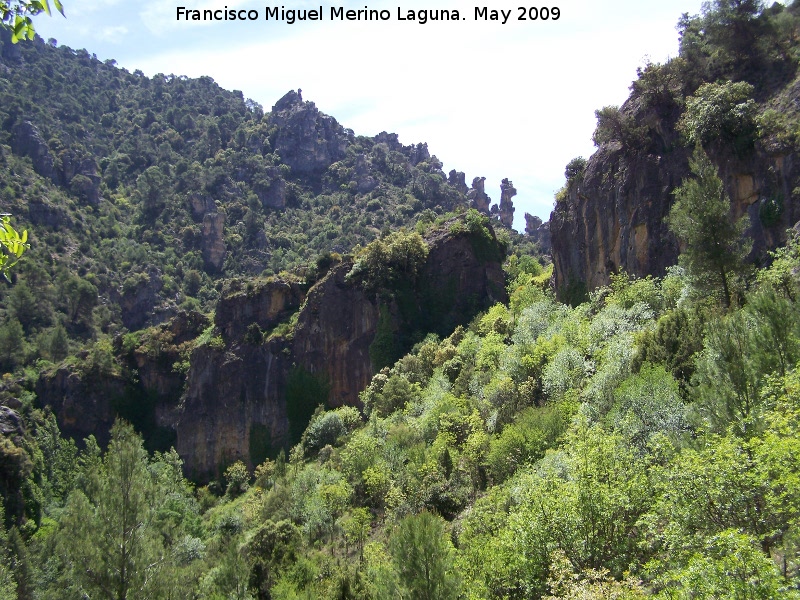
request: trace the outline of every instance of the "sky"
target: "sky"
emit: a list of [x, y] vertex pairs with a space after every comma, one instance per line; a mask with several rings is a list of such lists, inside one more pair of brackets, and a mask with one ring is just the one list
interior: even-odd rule
[[[33, 21], [39, 35], [77, 49], [84, 48], [102, 60], [113, 59], [127, 70], [211, 78], [226, 89], [239, 90], [268, 110], [289, 90], [302, 88], [302, 96], [360, 136], [394, 131], [404, 145], [426, 142], [448, 171], [465, 171], [468, 185], [474, 177], [486, 177], [486, 191], [495, 203], [500, 201], [500, 180], [510, 178], [517, 190], [514, 227], [523, 231], [525, 211], [548, 221], [555, 192], [564, 184], [564, 166], [575, 156], [589, 157], [595, 149], [590, 139], [596, 123], [595, 109], [624, 103], [639, 66], [666, 61], [678, 53], [678, 35], [675, 26], [682, 13], [698, 14], [701, 0], [539, 0], [527, 6], [559, 8], [559, 19], [519, 20], [521, 1], [412, 0], [330, 0], [287, 0], [279, 5], [260, 0], [63, 0], [66, 17], [41, 15]], [[179, 5], [189, 9], [223, 8], [257, 10], [259, 20], [196, 22], [176, 19]], [[265, 19], [266, 7], [322, 10], [323, 20], [293, 23]], [[331, 21], [331, 8], [389, 10], [389, 21]], [[459, 12], [460, 21], [400, 21], [397, 15], [432, 8]], [[476, 17], [476, 8], [510, 12], [506, 23]]]

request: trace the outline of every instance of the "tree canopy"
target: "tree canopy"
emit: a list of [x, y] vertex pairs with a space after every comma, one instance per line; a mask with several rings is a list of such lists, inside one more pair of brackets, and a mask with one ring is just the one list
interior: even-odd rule
[[[33, 40], [35, 32], [31, 18], [41, 13], [51, 14], [50, 0], [1, 0], [0, 5], [0, 23], [11, 31], [13, 43], [26, 39]], [[53, 7], [64, 16], [63, 6], [61, 0], [53, 0]]]

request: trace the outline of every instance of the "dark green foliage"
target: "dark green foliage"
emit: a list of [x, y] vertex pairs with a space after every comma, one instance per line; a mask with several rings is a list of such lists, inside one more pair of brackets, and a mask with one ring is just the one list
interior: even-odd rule
[[452, 545], [445, 534], [442, 520], [431, 513], [424, 512], [407, 517], [400, 522], [390, 541], [392, 556], [399, 574], [401, 584], [413, 598], [421, 600], [442, 600], [459, 597], [459, 582], [452, 571]]
[[255, 346], [261, 345], [264, 340], [264, 335], [261, 329], [257, 323], [252, 323], [248, 326], [242, 341], [248, 344]]
[[52, 361], [57, 362], [64, 359], [69, 354], [69, 339], [65, 328], [60, 324], [53, 329], [47, 340], [46, 351], [47, 355]]
[[410, 382], [404, 377], [400, 375], [391, 375], [384, 384], [380, 392], [370, 395], [368, 400], [365, 404], [365, 410], [368, 414], [383, 417], [403, 408], [409, 403], [419, 398], [420, 390], [418, 385]]
[[7, 372], [13, 371], [16, 366], [23, 362], [24, 336], [23, 327], [17, 319], [10, 319], [0, 326], [0, 370]]
[[300, 441], [302, 435], [317, 407], [327, 405], [329, 392], [329, 383], [320, 375], [312, 373], [300, 367], [295, 367], [289, 373], [286, 384], [286, 409], [289, 422], [289, 435], [291, 444]]
[[639, 152], [645, 145], [647, 129], [637, 124], [633, 116], [616, 106], [607, 106], [595, 112], [598, 123], [592, 138], [594, 143], [598, 146], [615, 141], [620, 143], [625, 150], [632, 152]]
[[269, 591], [276, 582], [281, 571], [294, 563], [300, 550], [301, 544], [300, 532], [296, 526], [290, 522], [285, 520], [276, 523], [268, 520], [257, 530], [245, 547], [245, 551], [251, 564], [249, 584], [250, 588], [258, 592], [260, 597], [268, 595]]
[[224, 478], [226, 485], [226, 497], [235, 498], [249, 489], [250, 474], [245, 464], [241, 461], [237, 461], [225, 469]]
[[656, 329], [643, 332], [638, 341], [635, 362], [637, 367], [646, 362], [664, 365], [679, 382], [685, 394], [695, 369], [695, 354], [703, 348], [703, 327], [704, 321], [700, 313], [690, 313], [684, 309], [678, 309], [665, 315], [659, 320]]
[[153, 530], [147, 527], [153, 507], [152, 502], [153, 485], [147, 470], [147, 455], [132, 427], [119, 421], [112, 431], [111, 441], [100, 471], [90, 472], [89, 497], [80, 491], [73, 491], [65, 509], [63, 542], [74, 580], [99, 596], [125, 599], [147, 594], [161, 565], [158, 560], [158, 541]]
[[584, 281], [573, 278], [571, 278], [566, 285], [559, 290], [559, 299], [563, 302], [573, 307], [577, 306], [589, 299], [588, 289]]
[[270, 456], [274, 456], [274, 451], [269, 427], [258, 423], [254, 423], [250, 426], [249, 435], [249, 458], [251, 463], [255, 465], [261, 464]]
[[489, 219], [474, 209], [470, 209], [466, 212], [465, 219], [466, 228], [470, 235], [470, 241], [474, 252], [479, 261], [483, 262], [494, 261], [502, 262], [505, 257], [506, 248], [501, 244], [498, 241], [489, 229]]
[[675, 192], [676, 201], [670, 211], [668, 222], [670, 228], [685, 245], [679, 261], [687, 270], [698, 292], [712, 294], [720, 299], [727, 308], [739, 294], [740, 279], [745, 269], [744, 259], [749, 252], [752, 242], [743, 238], [743, 233], [749, 223], [746, 216], [733, 223], [730, 217], [730, 201], [717, 174], [716, 169], [702, 150], [698, 147], [691, 162], [693, 178], [687, 179]]
[[558, 441], [566, 431], [567, 421], [563, 412], [554, 406], [527, 408], [517, 415], [513, 423], [508, 424], [496, 438], [492, 439], [486, 459], [488, 473], [494, 483], [501, 483], [510, 477], [523, 466], [534, 463], [543, 457], [546, 450], [555, 447]]
[[781, 195], [776, 195], [776, 196], [762, 200], [759, 204], [759, 211], [758, 211], [760, 222], [766, 227], [771, 227], [777, 224], [780, 220], [783, 213], [783, 199]]
[[33, 600], [34, 596], [34, 578], [27, 548], [25, 543], [19, 531], [16, 527], [12, 527], [9, 533], [8, 538], [10, 565], [16, 585], [16, 596], [17, 600]]
[[369, 348], [370, 361], [374, 372], [378, 372], [383, 368], [390, 365], [398, 358], [400, 353], [399, 346], [389, 309], [385, 304], [381, 304], [379, 311], [379, 318], [377, 327], [375, 337]]
[[[147, 392], [129, 383], [121, 394], [116, 395], [111, 398], [111, 405], [114, 411], [115, 415], [131, 423], [134, 427], [145, 439], [145, 445], [149, 451], [164, 451], [169, 449], [175, 442], [176, 435], [174, 429], [159, 426], [156, 421], [155, 408], [160, 398], [153, 392]], [[95, 372], [95, 376], [102, 379], [107, 375]]]
[[565, 170], [565, 176], [568, 181], [572, 181], [582, 177], [587, 165], [587, 161], [582, 157], [576, 157], [567, 164]]

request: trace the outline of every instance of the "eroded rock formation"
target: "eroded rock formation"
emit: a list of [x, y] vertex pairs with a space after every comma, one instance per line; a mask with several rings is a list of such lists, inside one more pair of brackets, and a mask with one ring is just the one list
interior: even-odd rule
[[[203, 344], [194, 350], [185, 393], [178, 410], [159, 423], [176, 431], [176, 445], [190, 475], [202, 479], [215, 475], [220, 467], [241, 459], [253, 466], [273, 449], [289, 441], [291, 398], [287, 392], [287, 380], [299, 373], [320, 384], [327, 394], [311, 400], [331, 406], [358, 404], [358, 393], [366, 387], [375, 371], [370, 351], [379, 335], [392, 335], [402, 353], [410, 348], [401, 344], [413, 341], [410, 328], [446, 334], [494, 302], [506, 300], [500, 254], [486, 258], [469, 234], [451, 235], [445, 230], [428, 240], [430, 251], [412, 299], [415, 323], [408, 323], [408, 307], [366, 292], [362, 286], [345, 279], [353, 264], [346, 262], [334, 266], [303, 298], [299, 284], [277, 280], [256, 289], [230, 289], [219, 302], [216, 324], [225, 344]], [[254, 339], [252, 324], [257, 324], [263, 337]], [[299, 313], [286, 317], [299, 304]]]
[[491, 198], [485, 193], [485, 177], [475, 177], [472, 182], [472, 186], [467, 195], [470, 207], [475, 209], [484, 214], [489, 214], [489, 206], [491, 202]]
[[313, 102], [304, 102], [300, 94], [291, 90], [275, 104], [269, 117], [269, 123], [278, 129], [273, 144], [283, 163], [290, 166], [293, 174], [301, 176], [319, 175], [327, 169], [329, 165], [344, 158], [348, 139], [347, 133], [333, 117], [321, 113]]
[[540, 249], [546, 254], [550, 254], [552, 248], [551, 245], [550, 226], [549, 222], [542, 222], [541, 218], [527, 213], [524, 216], [526, 221], [525, 234], [539, 244]]
[[501, 199], [499, 205], [499, 216], [502, 224], [509, 228], [513, 227], [513, 219], [515, 210], [512, 199], [516, 195], [517, 191], [513, 186], [512, 182], [508, 179], [504, 178], [501, 183]]

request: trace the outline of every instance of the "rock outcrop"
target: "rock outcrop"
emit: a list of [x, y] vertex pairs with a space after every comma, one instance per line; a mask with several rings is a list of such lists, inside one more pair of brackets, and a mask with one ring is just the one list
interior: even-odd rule
[[484, 214], [489, 214], [489, 207], [491, 203], [491, 199], [485, 192], [485, 177], [475, 177], [472, 182], [472, 186], [467, 195], [470, 207], [475, 209]]
[[[634, 276], [663, 276], [667, 267], [676, 264], [679, 253], [678, 242], [665, 223], [674, 200], [673, 191], [690, 175], [689, 160], [691, 152], [677, 131], [678, 112], [665, 116], [644, 108], [635, 92], [621, 109], [622, 119], [642, 125], [647, 134], [635, 146], [616, 139], [604, 142], [589, 160], [584, 171], [568, 182], [566, 196], [558, 201], [550, 219], [555, 285], [561, 291], [568, 289], [590, 291], [609, 282], [609, 275], [621, 269]], [[749, 215], [750, 227], [745, 234], [753, 239], [752, 259], [756, 260], [785, 240], [785, 233], [800, 217], [800, 210], [793, 191], [800, 185], [800, 161], [795, 153], [770, 151], [757, 141], [753, 147], [736, 153], [732, 147], [717, 141], [706, 147], [731, 200], [731, 219]], [[800, 100], [800, 88], [792, 94]]]
[[467, 194], [470, 188], [466, 185], [465, 178], [465, 173], [457, 171], [454, 169], [449, 172], [448, 177], [448, 183], [454, 188], [458, 191], [463, 194]]
[[155, 319], [153, 313], [154, 309], [159, 303], [159, 293], [163, 285], [161, 272], [156, 267], [151, 267], [147, 272], [128, 278], [120, 290], [116, 290], [112, 298], [120, 305], [123, 324], [130, 330], [135, 330], [141, 328], [148, 322], [163, 320], [163, 316], [159, 319]]
[[344, 158], [348, 140], [348, 136], [345, 130], [334, 118], [320, 112], [313, 102], [304, 102], [298, 92], [290, 91], [275, 104], [269, 117], [269, 124], [277, 128], [273, 144], [274, 149], [280, 156], [284, 164], [288, 165], [296, 176], [316, 176], [321, 174], [333, 163]]
[[258, 182], [254, 183], [254, 190], [261, 201], [263, 207], [273, 209], [283, 209], [286, 205], [286, 182], [280, 175], [278, 167], [270, 167], [268, 171], [269, 178], [267, 182]]
[[[292, 403], [297, 401], [288, 390], [292, 377], [320, 384], [312, 389], [325, 390], [309, 400], [331, 406], [359, 404], [358, 394], [367, 386], [375, 370], [370, 352], [379, 335], [391, 337], [400, 353], [408, 351], [415, 335], [433, 330], [444, 335], [493, 303], [507, 300], [497, 241], [477, 243], [468, 232], [453, 236], [447, 227], [428, 240], [430, 251], [416, 287], [403, 308], [394, 300], [368, 293], [360, 284], [346, 279], [353, 263], [345, 262], [334, 266], [303, 298], [300, 284], [279, 280], [253, 285], [249, 293], [242, 282], [230, 287], [220, 299], [216, 320], [218, 343], [201, 345], [194, 350], [185, 393], [178, 410], [159, 423], [176, 431], [176, 448], [184, 460], [188, 474], [201, 480], [217, 475], [220, 469], [238, 459], [252, 466], [290, 441], [290, 430], [301, 431], [304, 425], [291, 424]], [[263, 333], [259, 339], [253, 324]], [[414, 322], [407, 320], [411, 312]]]
[[51, 371], [41, 373], [35, 387], [37, 398], [42, 405], [49, 406], [55, 415], [62, 434], [79, 441], [93, 434], [101, 445], [107, 443], [110, 431], [116, 416], [115, 403], [117, 399], [124, 397], [127, 386], [127, 382], [123, 376], [109, 372], [79, 372], [66, 365], [62, 365]]
[[[502, 251], [490, 228], [475, 234], [449, 220], [427, 238], [429, 253], [414, 283], [399, 290], [377, 291], [347, 277], [353, 266], [352, 261], [336, 262], [313, 287], [298, 279], [234, 280], [226, 282], [217, 306], [213, 329], [200, 313], [180, 313], [167, 322], [132, 335], [114, 338], [115, 361], [87, 361], [82, 371], [65, 363], [41, 374], [35, 389], [40, 402], [53, 410], [64, 433], [79, 440], [93, 433], [103, 444], [117, 414], [134, 422], [151, 449], [165, 449], [174, 444], [184, 461], [187, 474], [200, 481], [216, 477], [233, 461], [244, 460], [252, 467], [289, 443], [295, 443], [316, 405], [359, 405], [359, 395], [379, 368], [374, 362], [376, 345], [382, 348], [381, 361], [391, 362], [409, 350], [413, 344], [430, 331], [444, 336], [494, 303], [507, 301], [502, 268]], [[151, 273], [128, 285], [132, 328], [141, 322], [142, 307], [152, 299], [150, 286], [158, 273]]]
[[513, 219], [515, 210], [512, 199], [516, 195], [517, 191], [513, 186], [512, 182], [508, 179], [504, 178], [501, 183], [501, 199], [499, 205], [499, 214], [501, 223], [510, 229], [513, 225]]
[[59, 179], [54, 160], [49, 148], [36, 127], [31, 121], [26, 120], [18, 123], [12, 128], [11, 146], [14, 153], [29, 157], [33, 164], [34, 170], [40, 175], [58, 184]]
[[550, 254], [552, 249], [551, 243], [550, 226], [549, 222], [542, 222], [541, 218], [527, 213], [524, 216], [526, 221], [525, 234], [537, 243], [542, 252], [546, 254]]
[[215, 312], [215, 325], [227, 339], [241, 339], [253, 323], [262, 331], [268, 331], [298, 310], [304, 298], [304, 289], [298, 282], [275, 279], [264, 281], [255, 280], [246, 282], [239, 279], [226, 282]]
[[219, 271], [222, 267], [226, 256], [227, 248], [224, 239], [225, 211], [204, 214], [202, 226], [202, 255], [206, 268], [212, 271]]

